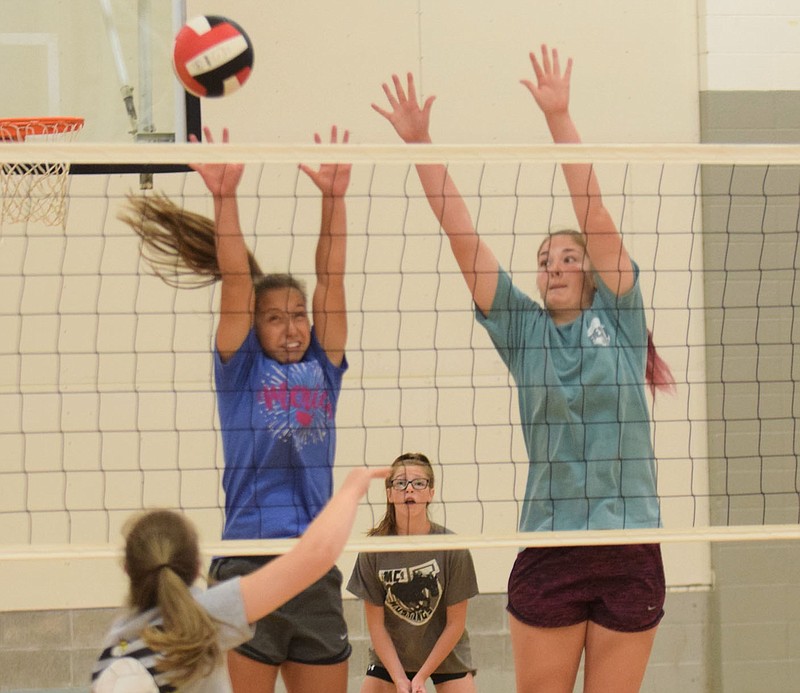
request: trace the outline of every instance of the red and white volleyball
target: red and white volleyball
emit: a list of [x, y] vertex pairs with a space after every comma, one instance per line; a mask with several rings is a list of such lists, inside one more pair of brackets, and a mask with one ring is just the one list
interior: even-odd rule
[[239, 89], [246, 81], [251, 73], [254, 56], [252, 44], [245, 31], [235, 21], [219, 16], [198, 16], [187, 22], [178, 33], [175, 39], [173, 54], [173, 64], [176, 75], [187, 91], [199, 97], [219, 97], [228, 95]]

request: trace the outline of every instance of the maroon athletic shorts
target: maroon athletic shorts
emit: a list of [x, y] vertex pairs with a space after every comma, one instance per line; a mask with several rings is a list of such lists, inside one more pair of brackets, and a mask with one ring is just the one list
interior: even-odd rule
[[528, 548], [518, 554], [508, 582], [508, 611], [521, 622], [535, 627], [564, 627], [590, 620], [607, 629], [623, 632], [638, 632], [654, 628], [664, 615], [665, 581], [660, 548], [656, 543], [635, 545], [539, 548]]

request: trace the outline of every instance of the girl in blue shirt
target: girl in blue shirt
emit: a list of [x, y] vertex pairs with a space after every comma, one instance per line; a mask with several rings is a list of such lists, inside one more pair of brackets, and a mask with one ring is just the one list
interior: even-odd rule
[[[227, 501], [223, 539], [289, 538], [301, 535], [331, 497], [335, 444], [335, 414], [346, 362], [347, 319], [344, 284], [346, 245], [345, 195], [352, 170], [349, 164], [322, 164], [317, 170], [301, 164], [300, 168], [322, 193], [321, 227], [315, 255], [316, 281], [309, 312], [304, 285], [290, 274], [263, 274], [243, 238], [236, 194], [244, 169], [241, 164], [193, 164], [214, 199], [214, 220], [185, 211], [163, 196], [131, 199], [131, 210], [124, 218], [142, 238], [145, 254], [160, 277], [176, 285], [187, 272], [200, 278], [197, 283], [220, 281], [220, 312], [214, 354], [216, 392], [225, 461], [223, 483]], [[280, 673], [289, 690], [322, 690], [346, 692], [347, 664], [351, 651], [342, 609], [340, 571], [334, 566], [308, 589], [257, 623], [255, 637], [227, 655], [235, 693], [270, 693]], [[210, 578], [220, 581], [253, 572], [275, 557], [225, 557], [212, 562]], [[330, 142], [339, 141], [337, 129], [332, 127]], [[206, 140], [214, 141], [206, 127]], [[345, 130], [341, 142], [349, 141]]]

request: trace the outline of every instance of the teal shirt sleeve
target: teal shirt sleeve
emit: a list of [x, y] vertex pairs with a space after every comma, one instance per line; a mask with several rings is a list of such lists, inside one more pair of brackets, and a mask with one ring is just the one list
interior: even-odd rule
[[476, 321], [486, 329], [500, 357], [512, 373], [517, 370], [521, 344], [520, 339], [533, 334], [537, 323], [546, 315], [540, 304], [535, 301], [514, 286], [507, 271], [501, 267], [498, 271], [498, 279], [497, 288], [489, 314], [485, 315], [475, 306]]

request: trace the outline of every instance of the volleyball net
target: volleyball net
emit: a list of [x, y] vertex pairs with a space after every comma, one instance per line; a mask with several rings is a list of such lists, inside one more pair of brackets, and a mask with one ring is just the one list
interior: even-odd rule
[[[21, 143], [3, 153], [11, 162], [63, 161], [74, 165], [130, 162], [145, 165], [233, 159], [248, 164], [238, 193], [245, 238], [265, 272], [291, 272], [314, 287], [314, 251], [319, 232], [320, 194], [296, 166], [343, 159], [354, 162], [348, 197], [348, 365], [338, 409], [335, 487], [351, 467], [389, 465], [400, 452], [422, 451], [434, 462], [437, 495], [431, 515], [457, 534], [414, 539], [415, 546], [511, 547], [557, 543], [694, 542], [800, 537], [800, 469], [798, 463], [797, 265], [800, 224], [800, 147], [736, 146], [318, 147], [207, 145], [78, 145], [43, 148]], [[128, 194], [141, 195], [138, 174], [70, 175], [64, 227], [3, 219], [0, 234], [0, 559], [27, 560], [117, 555], [122, 525], [132, 512], [154, 506], [181, 509], [197, 523], [208, 553], [275, 553], [286, 549], [287, 542], [220, 543], [224, 511], [222, 450], [215, 402], [212, 357], [219, 287], [170, 287], [142, 260], [138, 238], [118, 217]], [[519, 424], [515, 385], [474, 315], [468, 290], [417, 180], [414, 162], [446, 161], [480, 232], [519, 287], [535, 297], [536, 249], [547, 231], [576, 226], [560, 167], [563, 161], [593, 161], [606, 202], [638, 266], [649, 327], [678, 384], [675, 396], [659, 394], [651, 406], [663, 529], [640, 531], [519, 534], [517, 530], [528, 465]], [[153, 188], [190, 210], [213, 216], [212, 199], [196, 173], [155, 174]], [[361, 507], [351, 550], [376, 550], [376, 541], [360, 538], [384, 514], [385, 492], [376, 484]], [[404, 540], [388, 538], [383, 547], [405, 548]]]

